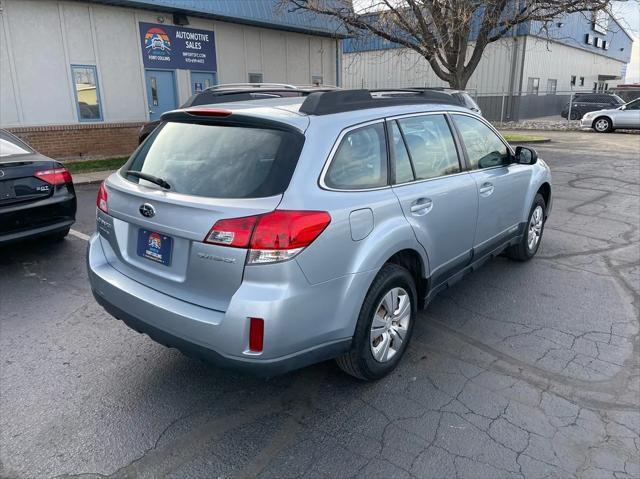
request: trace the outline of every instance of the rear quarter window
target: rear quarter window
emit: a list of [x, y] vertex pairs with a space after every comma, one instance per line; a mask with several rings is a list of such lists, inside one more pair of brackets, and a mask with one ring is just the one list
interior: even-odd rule
[[145, 181], [126, 174], [127, 170], [142, 172], [164, 179], [171, 186], [170, 190], [178, 193], [213, 198], [254, 198], [271, 196], [283, 193], [289, 183], [303, 144], [303, 135], [279, 130], [191, 123], [167, 122], [155, 130], [149, 138], [122, 169], [122, 175], [132, 182], [153, 185]]
[[385, 132], [384, 124], [380, 122], [375, 124], [351, 130], [344, 135], [332, 159], [324, 179], [325, 185], [331, 188], [353, 190], [381, 187], [387, 185], [387, 156]]

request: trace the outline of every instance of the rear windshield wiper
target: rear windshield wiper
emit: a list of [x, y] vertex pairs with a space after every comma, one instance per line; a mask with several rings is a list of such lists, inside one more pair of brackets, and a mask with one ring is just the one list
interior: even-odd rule
[[144, 173], [137, 171], [129, 170], [125, 172], [126, 175], [130, 175], [156, 184], [165, 189], [169, 189], [171, 188], [170, 184], [163, 179], [150, 174]]

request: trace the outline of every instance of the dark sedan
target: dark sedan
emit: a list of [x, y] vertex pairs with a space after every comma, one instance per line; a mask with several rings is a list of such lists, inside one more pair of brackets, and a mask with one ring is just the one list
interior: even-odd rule
[[76, 208], [76, 197], [71, 175], [61, 163], [39, 154], [24, 142], [8, 132], [0, 129], [0, 245], [24, 239], [45, 236], [52, 239], [61, 239], [66, 236], [75, 220]]
[[571, 109], [569, 103], [565, 104], [561, 112], [561, 117], [566, 118], [570, 115], [570, 120], [580, 120], [586, 113], [606, 109], [617, 108], [625, 103], [620, 97], [614, 94], [602, 93], [576, 93], [573, 98]]

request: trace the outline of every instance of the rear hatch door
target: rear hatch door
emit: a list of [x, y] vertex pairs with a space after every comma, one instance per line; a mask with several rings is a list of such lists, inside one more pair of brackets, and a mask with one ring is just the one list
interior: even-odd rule
[[[109, 261], [116, 270], [149, 287], [188, 302], [225, 312], [231, 298], [242, 282], [247, 249], [208, 244], [204, 241], [214, 224], [219, 220], [263, 214], [276, 209], [293, 173], [303, 140], [302, 134], [254, 126], [221, 125], [189, 122], [167, 122], [160, 126], [121, 170], [106, 181], [108, 214], [98, 211], [98, 227]], [[125, 172], [135, 171], [161, 178], [170, 185], [168, 189]]]

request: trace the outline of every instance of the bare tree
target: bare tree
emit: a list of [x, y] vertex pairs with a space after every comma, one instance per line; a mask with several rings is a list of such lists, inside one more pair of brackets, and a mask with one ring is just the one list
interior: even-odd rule
[[553, 20], [564, 15], [578, 12], [592, 13], [609, 10], [610, 0], [281, 0], [282, 5], [316, 13], [334, 19], [352, 35], [374, 35], [398, 44], [415, 51], [427, 60], [436, 75], [454, 88], [464, 89], [477, 66], [487, 45], [509, 35], [517, 26], [530, 21], [540, 22], [543, 29]]

